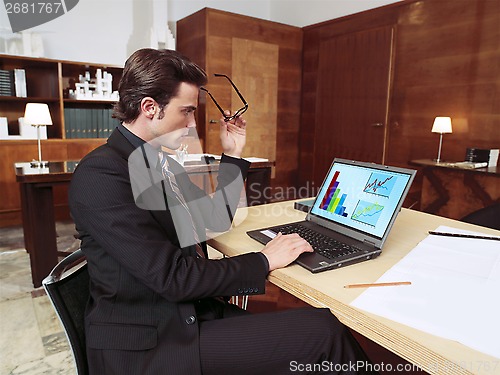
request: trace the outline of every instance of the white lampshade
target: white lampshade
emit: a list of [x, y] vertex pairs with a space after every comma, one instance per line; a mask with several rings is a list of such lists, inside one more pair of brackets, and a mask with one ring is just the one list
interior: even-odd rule
[[43, 103], [27, 103], [25, 110], [24, 119], [26, 123], [33, 125], [39, 125], [44, 126], [53, 125], [48, 105]]
[[440, 134], [447, 133], [452, 133], [452, 127], [451, 118], [449, 117], [436, 117], [433, 124], [432, 131], [434, 133], [442, 133]]

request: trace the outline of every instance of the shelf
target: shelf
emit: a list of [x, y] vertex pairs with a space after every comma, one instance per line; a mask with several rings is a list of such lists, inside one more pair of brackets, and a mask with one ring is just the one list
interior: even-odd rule
[[59, 102], [59, 98], [49, 97], [27, 97], [5, 96], [0, 96], [0, 100], [4, 101], [13, 102], [25, 102], [48, 103], [52, 103]]
[[[121, 67], [102, 64], [15, 56], [1, 54], [0, 59], [0, 69], [12, 70], [17, 69], [24, 69], [26, 76], [26, 85], [28, 97], [0, 96], [0, 117], [6, 117], [10, 134], [18, 134], [18, 119], [24, 116], [25, 106], [28, 102], [45, 103], [49, 105], [53, 123], [47, 130], [49, 139], [69, 139], [68, 134], [74, 129], [84, 128], [89, 129], [97, 122], [102, 124], [107, 121], [112, 124], [111, 119], [105, 120], [116, 101], [112, 100], [93, 100], [69, 99], [67, 90], [76, 88], [74, 83], [79, 80], [79, 75], [88, 71], [93, 78], [99, 68], [113, 75], [112, 90], [116, 90], [123, 71]], [[70, 123], [67, 122], [71, 119], [66, 115], [72, 111], [79, 111], [80, 109], [90, 111], [85, 113], [80, 117], [72, 117]], [[103, 110], [102, 115], [98, 116]]]
[[[61, 139], [42, 139], [41, 141], [42, 145], [46, 143], [51, 144], [58, 144], [58, 143], [66, 145], [66, 144], [79, 143], [105, 143], [107, 139], [103, 138], [83, 138]], [[37, 139], [0, 139], [0, 145], [4, 144], [13, 145], [13, 144], [20, 145], [31, 145], [37, 143]]]
[[109, 100], [102, 100], [88, 99], [90, 100], [84, 99], [63, 99], [64, 104], [65, 103], [74, 104], [113, 104], [117, 103], [117, 101]]

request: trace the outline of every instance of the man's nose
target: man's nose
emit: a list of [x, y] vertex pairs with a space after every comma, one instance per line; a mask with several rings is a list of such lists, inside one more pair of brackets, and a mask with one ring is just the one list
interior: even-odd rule
[[187, 127], [190, 128], [195, 128], [196, 126], [196, 120], [194, 115], [193, 115], [188, 123]]

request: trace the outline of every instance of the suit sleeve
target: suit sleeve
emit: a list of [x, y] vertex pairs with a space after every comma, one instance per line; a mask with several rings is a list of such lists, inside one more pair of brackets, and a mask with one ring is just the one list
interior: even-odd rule
[[128, 175], [127, 162], [117, 157], [98, 155], [82, 160], [73, 176], [69, 193], [71, 213], [80, 233], [84, 233], [83, 241], [94, 241], [127, 272], [168, 300], [175, 302], [190, 301], [206, 297], [234, 295], [240, 294], [243, 289], [255, 294], [263, 293], [268, 270], [261, 254], [251, 253], [235, 257], [215, 260], [185, 256], [176, 241], [175, 231], [167, 208], [164, 222], [157, 220], [150, 211], [139, 208], [135, 203]]
[[221, 232], [229, 230], [238, 205], [240, 201], [241, 194], [244, 188], [244, 184], [250, 164], [248, 161], [227, 156], [223, 154], [219, 166], [217, 174], [217, 186], [214, 194], [208, 196], [205, 191], [193, 184], [185, 172], [179, 174], [186, 197], [197, 226], [201, 229], [200, 238], [204, 238], [203, 233], [206, 228], [216, 232]]

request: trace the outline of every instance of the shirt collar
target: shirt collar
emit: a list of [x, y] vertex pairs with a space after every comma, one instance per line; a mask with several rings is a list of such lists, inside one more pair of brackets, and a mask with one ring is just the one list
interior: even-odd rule
[[148, 162], [154, 169], [158, 162], [158, 154], [161, 149], [156, 149], [152, 147], [149, 143], [145, 141], [133, 133], [128, 129], [120, 123], [118, 126], [118, 129], [127, 140], [137, 149], [141, 149], [145, 152]]
[[138, 148], [142, 146], [146, 142], [134, 134], [121, 123], [118, 125], [118, 129], [127, 140], [136, 148]]

